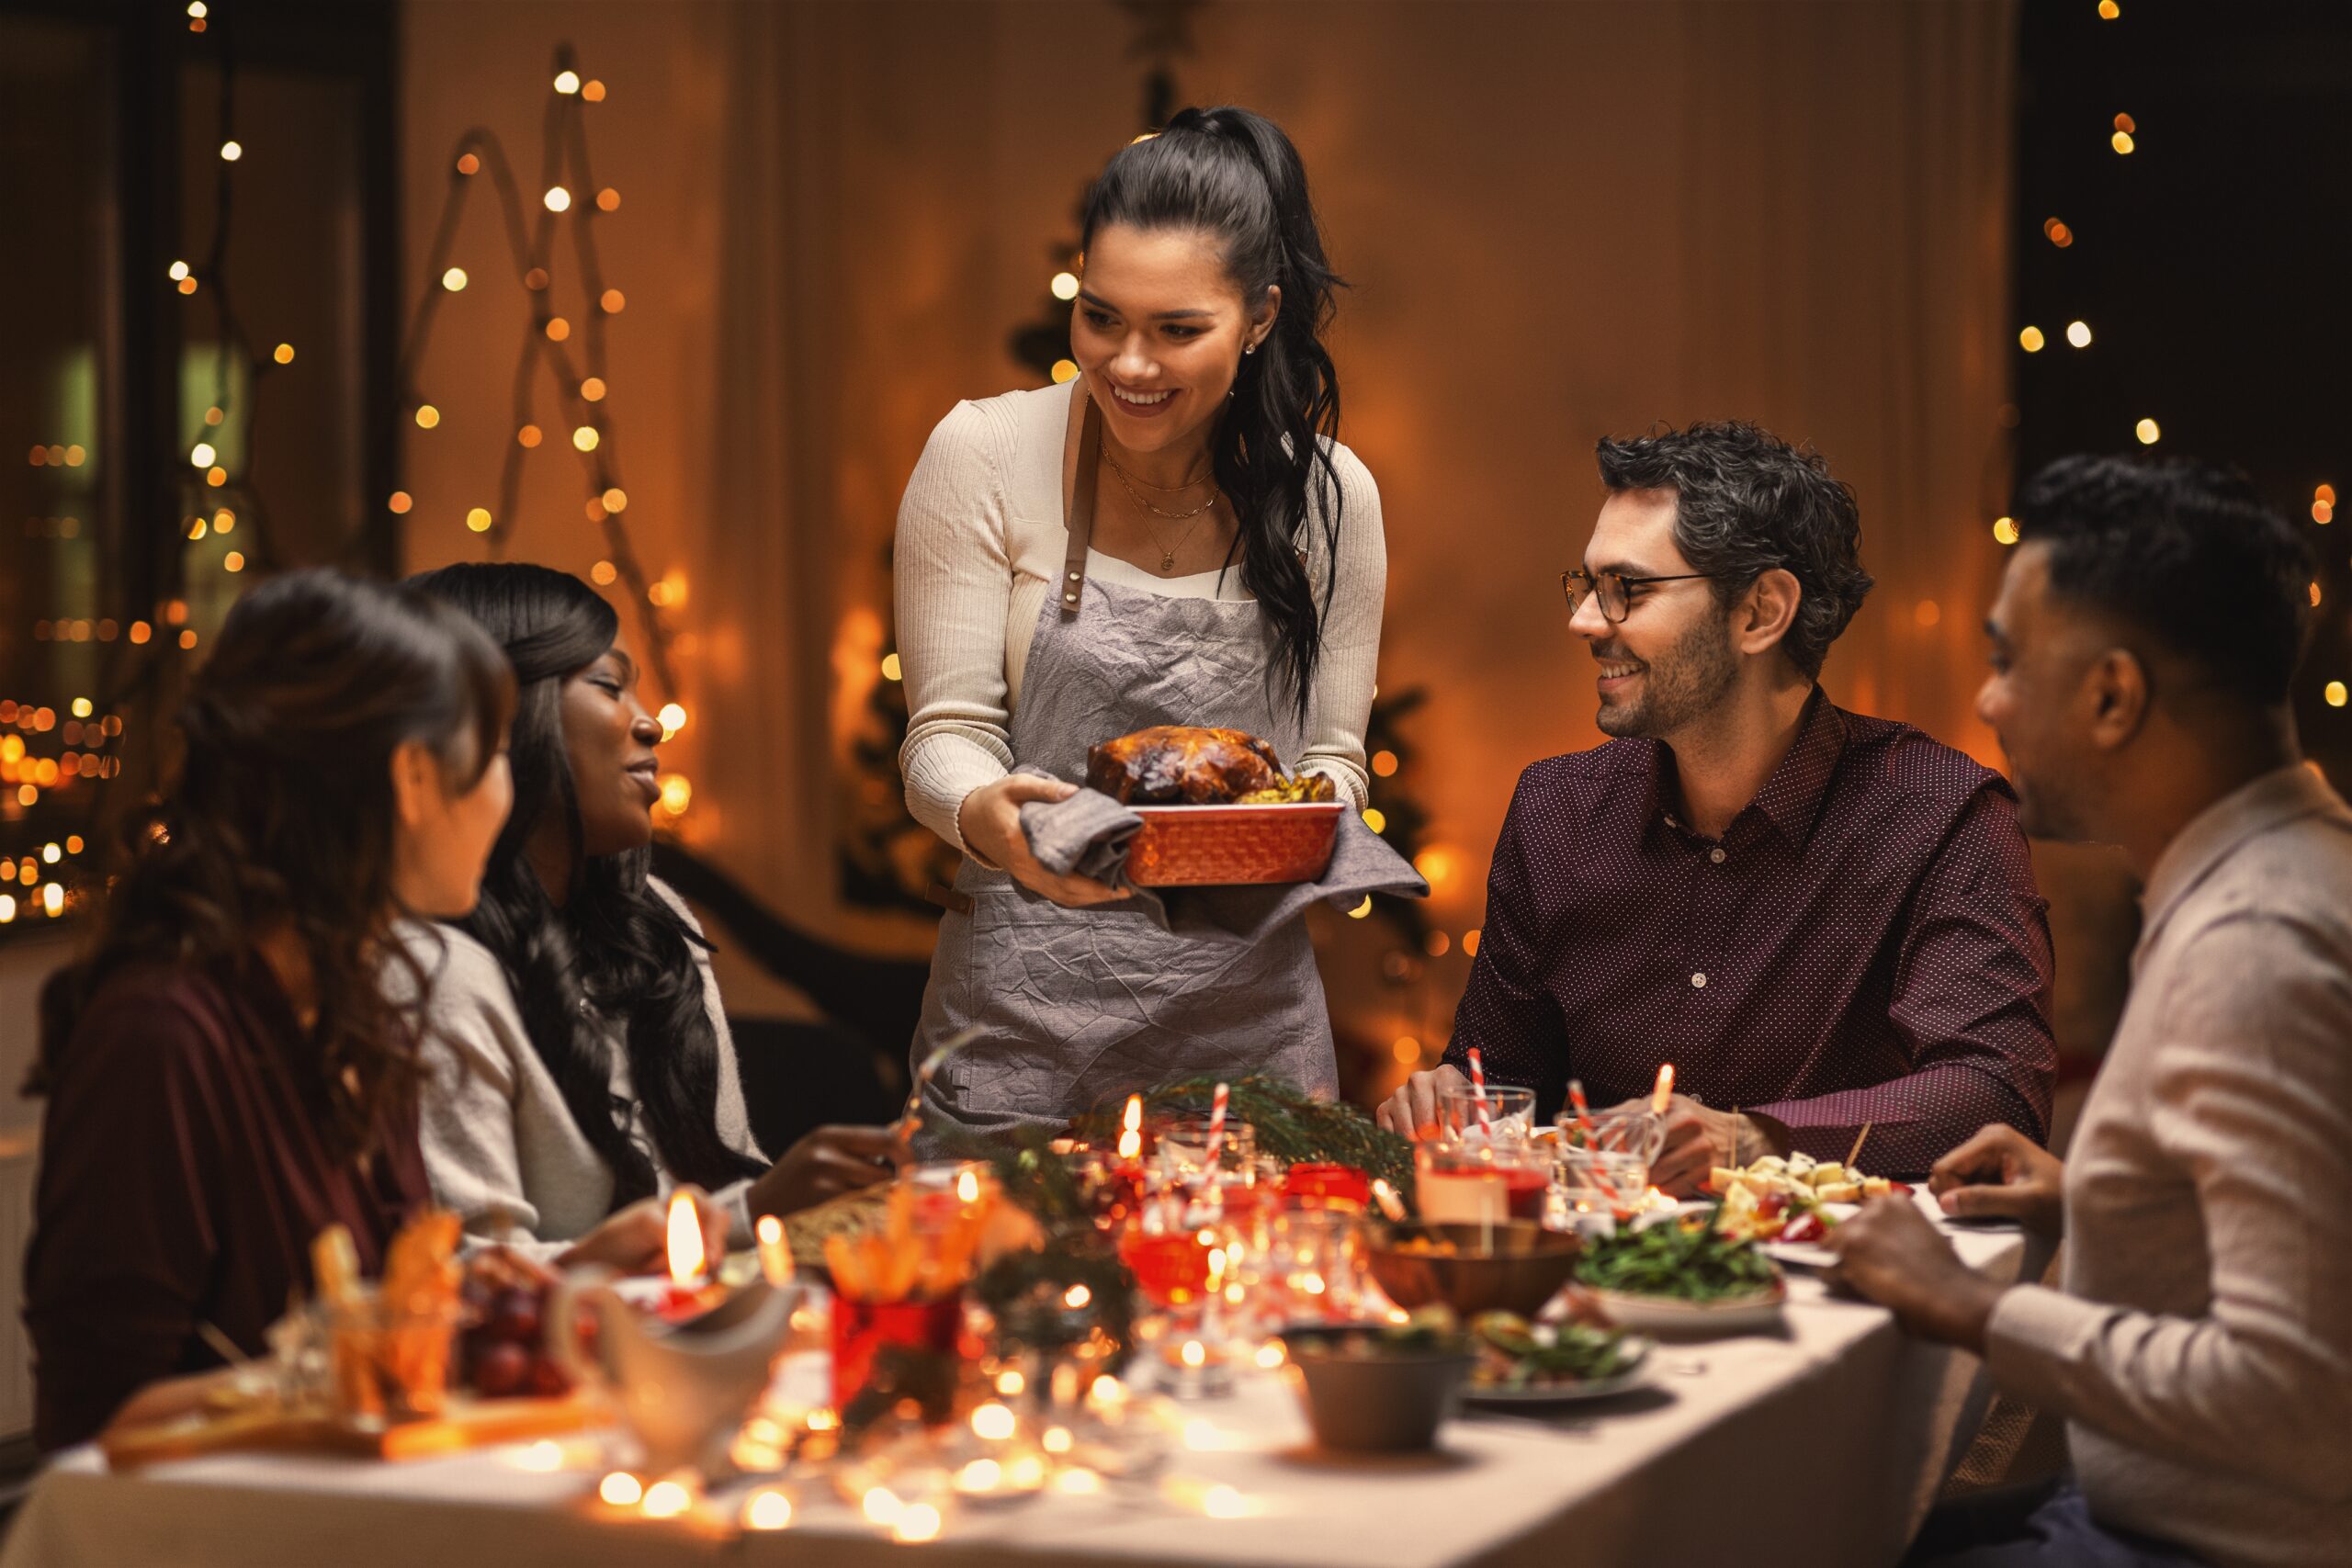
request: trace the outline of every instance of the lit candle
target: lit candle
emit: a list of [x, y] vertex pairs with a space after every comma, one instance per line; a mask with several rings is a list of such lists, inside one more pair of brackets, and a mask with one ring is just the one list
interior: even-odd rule
[[1125, 1111], [1122, 1134], [1117, 1147], [1117, 1156], [1122, 1162], [1132, 1164], [1139, 1160], [1142, 1147], [1141, 1125], [1143, 1113], [1143, 1103], [1141, 1095], [1131, 1095]]
[[757, 1250], [763, 1276], [771, 1287], [781, 1289], [793, 1282], [795, 1269], [781, 1221], [774, 1214], [761, 1216], [756, 1224]]
[[1373, 1181], [1371, 1190], [1384, 1215], [1392, 1222], [1402, 1222], [1405, 1217], [1405, 1209], [1394, 1189], [1383, 1178]]
[[1670, 1102], [1675, 1077], [1674, 1066], [1670, 1062], [1660, 1065], [1652, 1099], [1653, 1114], [1662, 1118], [1666, 1115]]
[[656, 1308], [658, 1317], [673, 1324], [697, 1315], [710, 1304], [706, 1251], [699, 1212], [692, 1195], [682, 1190], [673, 1195], [667, 1212], [666, 1253], [670, 1285]]
[[668, 1209], [666, 1247], [669, 1272], [673, 1284], [682, 1290], [696, 1288], [704, 1283], [707, 1259], [699, 1213], [691, 1194], [682, 1190], [673, 1195]]

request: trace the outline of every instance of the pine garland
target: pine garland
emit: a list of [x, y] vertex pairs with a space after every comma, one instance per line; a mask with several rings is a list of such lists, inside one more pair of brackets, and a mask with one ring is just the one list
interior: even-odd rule
[[[1413, 1183], [1412, 1152], [1408, 1140], [1380, 1128], [1354, 1106], [1319, 1101], [1276, 1078], [1254, 1075], [1229, 1082], [1228, 1116], [1253, 1127], [1259, 1151], [1286, 1165], [1307, 1162], [1341, 1164], [1386, 1180], [1400, 1193], [1410, 1192]], [[1148, 1111], [1207, 1115], [1217, 1078], [1197, 1076], [1142, 1091]], [[1096, 1145], [1107, 1145], [1117, 1138], [1125, 1100], [1099, 1106], [1077, 1122], [1076, 1130]]]

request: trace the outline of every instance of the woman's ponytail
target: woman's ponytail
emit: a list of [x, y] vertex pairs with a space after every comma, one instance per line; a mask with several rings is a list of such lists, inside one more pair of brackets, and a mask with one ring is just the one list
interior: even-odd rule
[[1269, 334], [1242, 363], [1231, 400], [1211, 439], [1212, 470], [1236, 509], [1242, 580], [1275, 628], [1280, 649], [1276, 666], [1302, 718], [1307, 712], [1320, 651], [1322, 610], [1306, 569], [1305, 531], [1312, 519], [1322, 530], [1325, 561], [1321, 603], [1328, 605], [1336, 567], [1341, 494], [1331, 454], [1339, 434], [1340, 398], [1333, 361], [1323, 341], [1343, 281], [1329, 265], [1298, 152], [1278, 125], [1245, 108], [1182, 109], [1159, 136], [1134, 143], [1114, 156], [1090, 194], [1082, 228], [1086, 246], [1104, 224], [1122, 223], [1140, 229], [1194, 228], [1216, 235], [1224, 246], [1226, 266], [1251, 307], [1278, 287], [1281, 304]]

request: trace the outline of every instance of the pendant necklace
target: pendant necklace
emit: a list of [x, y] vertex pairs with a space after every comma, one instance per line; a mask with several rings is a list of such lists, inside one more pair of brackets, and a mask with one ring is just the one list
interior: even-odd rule
[[[1160, 548], [1162, 557], [1159, 569], [1164, 576], [1174, 571], [1176, 554], [1189, 540], [1199, 525], [1198, 519], [1216, 507], [1216, 494], [1214, 487], [1203, 504], [1182, 512], [1171, 512], [1156, 505], [1137, 492], [1135, 482], [1105, 449], [1102, 457], [1129, 496], [1141, 510], [1153, 515], [1172, 521], [1190, 521], [1191, 525], [1171, 547], [1161, 540], [1148, 520], [1145, 525], [1148, 533]], [[1176, 487], [1148, 487], [1171, 493], [1201, 483], [1201, 477]]]

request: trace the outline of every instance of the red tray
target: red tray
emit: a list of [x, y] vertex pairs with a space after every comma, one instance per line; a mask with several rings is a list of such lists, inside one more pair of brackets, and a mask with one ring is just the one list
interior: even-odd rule
[[1145, 825], [1133, 840], [1126, 867], [1129, 880], [1141, 886], [1277, 884], [1317, 880], [1329, 864], [1340, 814], [1351, 808], [1346, 802], [1336, 801], [1263, 805], [1135, 807]]

